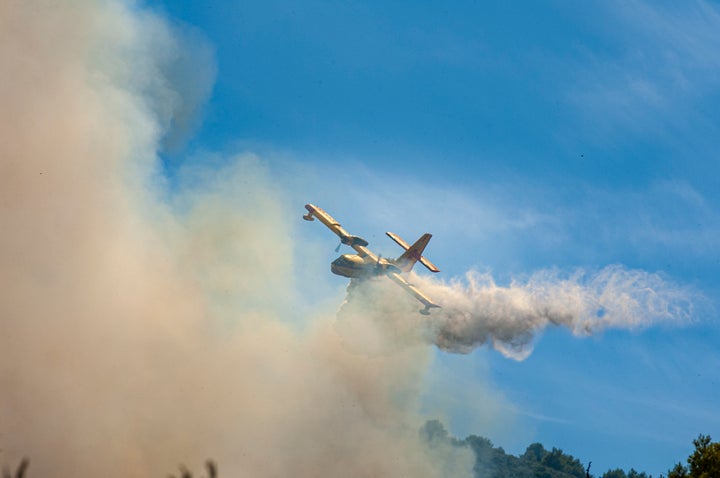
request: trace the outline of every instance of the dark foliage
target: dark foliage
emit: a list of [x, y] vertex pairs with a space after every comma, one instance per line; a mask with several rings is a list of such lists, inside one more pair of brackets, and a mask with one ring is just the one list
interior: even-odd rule
[[632, 468], [627, 473], [621, 469], [610, 470], [603, 474], [601, 478], [652, 478], [652, 477], [643, 472], [638, 472]]
[[687, 459], [688, 466], [684, 466], [678, 462], [675, 467], [668, 471], [668, 478], [713, 478], [720, 477], [720, 442], [711, 442], [711, 437], [701, 434], [693, 442], [695, 449], [693, 453]]
[[[443, 425], [438, 420], [430, 420], [420, 429], [420, 436], [431, 446], [436, 446], [440, 441], [453, 446], [470, 448], [474, 453], [475, 457], [474, 474], [478, 478], [595, 478], [590, 472], [590, 466], [586, 467], [576, 458], [557, 448], [547, 450], [541, 443], [534, 443], [528, 446], [524, 453], [519, 456], [509, 455], [500, 447], [495, 447], [488, 438], [472, 435], [462, 440], [451, 437]], [[599, 478], [653, 478], [643, 473], [639, 473], [632, 469], [627, 473], [620, 469], [609, 471]]]

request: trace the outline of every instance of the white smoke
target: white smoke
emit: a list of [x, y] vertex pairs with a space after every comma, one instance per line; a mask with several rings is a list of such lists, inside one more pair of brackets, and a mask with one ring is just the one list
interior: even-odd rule
[[521, 360], [531, 354], [534, 336], [549, 326], [563, 326], [579, 336], [591, 335], [609, 328], [622, 329], [633, 329], [667, 321], [684, 322], [692, 317], [695, 295], [690, 289], [677, 286], [656, 274], [615, 265], [591, 274], [580, 270], [569, 274], [556, 270], [545, 270], [534, 273], [526, 281], [514, 280], [507, 286], [498, 286], [489, 273], [468, 272], [464, 281], [454, 280], [447, 283], [417, 276], [416, 282], [444, 307], [432, 316], [430, 328], [432, 340], [439, 348], [452, 352], [466, 353], [483, 344], [490, 344], [506, 356]]
[[[702, 298], [690, 288], [678, 286], [656, 274], [613, 265], [592, 274], [579, 270], [569, 274], [556, 270], [540, 270], [524, 280], [514, 280], [507, 286], [497, 285], [491, 274], [469, 271], [463, 279], [454, 279], [448, 282], [421, 275], [411, 274], [410, 281], [443, 307], [432, 310], [428, 318], [418, 314], [421, 305], [403, 294], [394, 285], [379, 281], [358, 282], [349, 288], [348, 298], [339, 312], [340, 325], [349, 330], [358, 329], [361, 316], [368, 316], [375, 325], [386, 331], [378, 336], [391, 341], [394, 347], [399, 342], [427, 341], [448, 352], [467, 353], [487, 343], [507, 357], [521, 361], [531, 354], [535, 337], [549, 326], [563, 326], [578, 336], [587, 336], [608, 329], [634, 329], [664, 322], [685, 323], [693, 316], [694, 306]], [[373, 345], [381, 349], [391, 346], [374, 341]], [[346, 340], [352, 340], [353, 333], [345, 333]]]

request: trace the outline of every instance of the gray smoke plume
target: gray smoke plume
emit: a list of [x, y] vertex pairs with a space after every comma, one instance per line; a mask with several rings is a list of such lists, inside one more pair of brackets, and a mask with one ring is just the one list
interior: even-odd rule
[[[211, 456], [226, 476], [403, 476], [442, 477], [442, 459], [428, 456], [416, 432], [424, 420], [419, 411], [419, 386], [431, 354], [421, 343], [375, 359], [349, 352], [332, 329], [333, 311], [316, 310], [302, 317], [292, 313], [295, 297], [292, 228], [299, 218], [259, 159], [247, 156], [224, 161], [224, 169], [181, 171], [178, 188], [168, 189], [162, 180], [157, 153], [160, 143], [177, 139], [171, 128], [185, 130], [209, 86], [213, 68], [187, 79], [188, 63], [205, 69], [210, 49], [184, 39], [162, 18], [131, 2], [78, 0], [57, 5], [47, 1], [13, 0], [0, 2], [0, 374], [0, 464], [14, 464], [29, 455], [32, 476], [165, 476], [181, 463], [198, 463]], [[467, 455], [463, 467], [469, 477], [472, 464]]]
[[341, 323], [348, 324], [363, 314], [376, 318], [376, 322], [392, 332], [383, 334], [383, 338], [392, 336], [394, 340], [427, 340], [443, 350], [456, 353], [467, 353], [487, 343], [508, 357], [523, 361], [532, 351], [533, 341], [537, 334], [549, 326], [563, 326], [579, 336], [587, 336], [609, 328], [633, 329], [663, 322], [685, 322], [692, 317], [694, 304], [701, 299], [694, 291], [663, 279], [660, 275], [615, 265], [607, 267], [594, 274], [577, 271], [569, 274], [556, 270], [538, 271], [525, 280], [514, 280], [507, 286], [498, 286], [490, 273], [468, 272], [464, 278], [445, 282], [423, 275], [412, 275], [410, 280], [442, 306], [424, 320], [417, 313], [419, 305], [411, 299], [401, 297], [383, 282], [368, 282], [350, 288], [347, 300], [340, 312]]

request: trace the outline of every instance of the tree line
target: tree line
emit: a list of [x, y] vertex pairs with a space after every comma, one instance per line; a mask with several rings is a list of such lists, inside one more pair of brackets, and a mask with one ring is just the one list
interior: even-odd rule
[[[439, 420], [430, 420], [424, 424], [419, 431], [422, 441], [429, 447], [446, 446], [469, 449], [476, 455], [473, 470], [475, 478], [654, 478], [650, 475], [634, 470], [611, 469], [600, 475], [591, 474], [591, 462], [586, 466], [576, 458], [555, 447], [548, 451], [541, 443], [534, 443], [528, 446], [522, 455], [516, 456], [506, 453], [502, 447], [495, 447], [488, 438], [472, 435], [460, 440], [451, 436]], [[662, 474], [657, 478], [720, 478], [720, 442], [713, 442], [710, 436], [701, 434], [693, 442], [695, 449], [687, 459], [686, 464], [678, 463], [668, 471], [666, 476]], [[3, 478], [25, 478], [30, 462], [25, 457], [15, 470], [5, 467], [2, 474]], [[206, 475], [200, 475], [199, 478], [215, 478], [219, 475], [217, 465], [209, 459], [206, 463]], [[181, 464], [179, 478], [193, 478], [193, 473]]]
[[[489, 439], [475, 435], [471, 435], [462, 440], [450, 436], [442, 423], [437, 420], [427, 421], [420, 431], [420, 436], [430, 447], [442, 445], [457, 447], [468, 448], [474, 452], [475, 460], [473, 471], [476, 478], [652, 478], [652, 475], [632, 469], [628, 471], [619, 468], [609, 470], [598, 476], [591, 471], [591, 462], [586, 465], [576, 458], [555, 447], [548, 451], [541, 443], [534, 443], [528, 446], [522, 455], [516, 456], [506, 453], [502, 447], [495, 447]], [[658, 478], [720, 478], [720, 443], [712, 441], [710, 436], [701, 435], [693, 441], [695, 449], [687, 460], [687, 464], [678, 463], [665, 474], [661, 474]]]

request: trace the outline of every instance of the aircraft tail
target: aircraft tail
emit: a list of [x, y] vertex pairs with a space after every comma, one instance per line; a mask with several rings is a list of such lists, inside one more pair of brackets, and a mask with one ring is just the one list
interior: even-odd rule
[[409, 272], [418, 261], [432, 272], [439, 272], [439, 269], [422, 255], [424, 250], [432, 236], [431, 234], [426, 233], [422, 236], [411, 246], [407, 244], [404, 240], [395, 234], [390, 232], [385, 233], [398, 244], [405, 249], [404, 253], [393, 262], [404, 272]]

